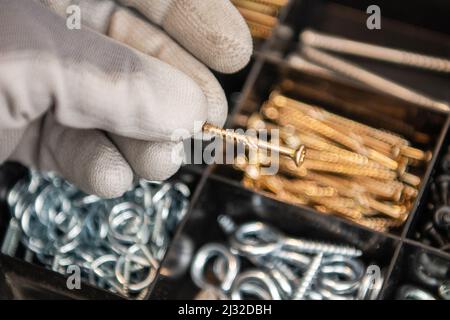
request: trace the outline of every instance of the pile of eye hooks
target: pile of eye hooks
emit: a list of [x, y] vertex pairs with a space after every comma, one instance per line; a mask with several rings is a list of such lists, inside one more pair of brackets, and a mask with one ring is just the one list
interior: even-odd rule
[[169, 183], [161, 183], [139, 180], [134, 187], [120, 198], [108, 200], [86, 194], [53, 173], [40, 173], [32, 171], [29, 178], [23, 179], [16, 183], [8, 193], [7, 201], [12, 217], [2, 247], [2, 253], [16, 256], [19, 241], [26, 247], [25, 260], [29, 262], [38, 262], [55, 271], [66, 275], [68, 266], [78, 266], [81, 271], [81, 278], [93, 285], [133, 299], [143, 299], [147, 296], [149, 287], [155, 280], [160, 263], [164, 256], [177, 225], [188, 211], [190, 191], [186, 185], [179, 182]]
[[274, 228], [261, 222], [250, 222], [236, 227], [228, 216], [219, 216], [218, 223], [229, 236], [229, 247], [215, 243], [209, 243], [200, 248], [191, 265], [191, 279], [201, 290], [196, 299], [239, 300], [249, 299], [272, 300], [368, 300], [377, 299], [383, 280], [380, 269], [375, 266], [365, 267], [362, 261], [356, 258], [363, 254], [356, 248], [299, 239], [289, 238]]

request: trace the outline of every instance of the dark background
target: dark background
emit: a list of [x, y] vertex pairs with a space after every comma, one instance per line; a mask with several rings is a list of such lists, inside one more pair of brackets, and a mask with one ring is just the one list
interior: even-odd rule
[[335, 0], [327, 2], [333, 2], [341, 4], [365, 11], [369, 5], [377, 5], [381, 7], [382, 16], [397, 20], [403, 21], [403, 22], [433, 30], [439, 32], [450, 34], [450, 1], [446, 0]]

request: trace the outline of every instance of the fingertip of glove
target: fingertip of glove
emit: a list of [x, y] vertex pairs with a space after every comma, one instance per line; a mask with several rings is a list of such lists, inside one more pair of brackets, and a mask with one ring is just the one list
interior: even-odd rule
[[156, 143], [149, 145], [145, 152], [142, 153], [141, 164], [145, 162], [144, 158], [148, 160], [148, 165], [140, 168], [140, 172], [141, 176], [148, 180], [161, 181], [167, 180], [172, 176], [180, 169], [182, 162], [183, 142], [178, 143]]
[[208, 118], [208, 102], [204, 93], [195, 81], [183, 73], [161, 62], [158, 62], [159, 66], [155, 66], [150, 70], [158, 74], [156, 81], [148, 82], [152, 84], [148, 89], [149, 94], [146, 100], [148, 108], [140, 109], [139, 113], [142, 119], [146, 119], [145, 123], [149, 132], [154, 132], [155, 138], [149, 139], [137, 137], [142, 140], [165, 141], [178, 141], [195, 133], [203, 124]]
[[121, 196], [131, 188], [133, 181], [133, 173], [131, 169], [127, 170], [112, 170], [112, 167], [101, 171], [92, 170], [88, 184], [89, 193], [95, 194], [102, 198], [109, 199], [116, 198]]
[[[82, 189], [85, 193], [94, 194], [102, 198], [108, 199], [120, 197], [132, 187], [134, 174], [131, 168], [123, 157], [119, 152], [106, 137], [92, 135], [92, 139], [95, 142], [91, 144], [84, 142], [85, 152], [90, 152], [91, 156], [85, 161], [81, 161], [86, 157], [80, 156], [71, 173], [68, 167], [63, 167], [63, 174]], [[83, 144], [83, 140], [79, 143]], [[78, 156], [74, 155], [75, 159]]]
[[165, 18], [163, 25], [166, 30], [189, 50], [210, 67], [217, 71], [224, 73], [231, 73], [239, 71], [249, 63], [253, 50], [253, 43], [251, 35], [247, 25], [245, 21], [236, 8], [228, 1], [181, 0], [174, 2], [171, 9]]
[[241, 34], [228, 34], [227, 30], [223, 30], [222, 32], [215, 34], [210, 34], [210, 39], [214, 39], [215, 47], [212, 51], [212, 57], [208, 63], [210, 67], [219, 72], [228, 74], [237, 72], [244, 68], [250, 61], [253, 50], [253, 45], [252, 38], [245, 24]]
[[171, 142], [151, 142], [136, 140], [132, 140], [116, 136], [113, 139], [130, 165], [133, 169], [136, 175], [147, 180], [158, 181], [162, 181], [166, 180], [175, 174], [179, 169], [183, 161], [184, 150], [184, 146], [182, 142], [175, 143]]
[[154, 162], [153, 169], [150, 174], [146, 175], [146, 179], [156, 181], [164, 181], [168, 179], [177, 173], [181, 167], [183, 158], [182, 159], [183, 143], [179, 143], [171, 146], [166, 147], [165, 151], [161, 152], [160, 154]]
[[121, 167], [105, 165], [107, 166], [91, 166], [86, 175], [87, 179], [86, 183], [83, 189], [90, 194], [98, 195], [99, 197], [108, 199], [120, 197], [131, 188], [133, 181], [133, 172], [128, 165], [119, 166]]

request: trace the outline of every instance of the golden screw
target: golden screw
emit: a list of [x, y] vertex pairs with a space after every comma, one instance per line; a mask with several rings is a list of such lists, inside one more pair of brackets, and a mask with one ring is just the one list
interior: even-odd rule
[[263, 39], [267, 39], [271, 37], [272, 33], [272, 28], [256, 23], [249, 21], [247, 21], [247, 24], [250, 30], [252, 37], [257, 38]]
[[406, 185], [405, 185], [403, 190], [402, 192], [402, 196], [403, 196], [405, 200], [414, 199], [418, 196], [418, 191], [416, 188]]
[[407, 216], [402, 216], [402, 219], [397, 220], [385, 218], [367, 218], [357, 219], [353, 221], [357, 223], [358, 223], [365, 226], [375, 230], [384, 232], [387, 228], [398, 227], [402, 226], [406, 220]]
[[[376, 151], [366, 147], [356, 140], [341, 132], [329, 126], [318, 120], [303, 113], [299, 109], [289, 108], [288, 106], [279, 108], [272, 108], [267, 103], [262, 110], [267, 117], [283, 126], [289, 125], [293, 125], [298, 128], [316, 133], [340, 144], [358, 153], [362, 154], [375, 161], [385, 166], [390, 169], [396, 170], [398, 165], [396, 161]], [[280, 105], [273, 105], [276, 107]]]
[[[312, 173], [308, 172], [305, 178], [309, 178], [319, 182], [319, 184], [322, 184], [331, 186], [337, 190], [339, 194], [357, 200], [361, 206], [373, 209], [381, 213], [397, 219], [406, 211], [406, 207], [381, 202], [376, 200], [371, 195], [367, 194], [367, 190], [360, 185], [349, 180], [342, 178]], [[360, 180], [366, 179], [368, 178], [360, 178]]]
[[381, 202], [374, 199], [368, 196], [367, 200], [370, 207], [379, 212], [389, 216], [390, 217], [395, 219], [399, 219], [405, 214], [407, 210], [406, 207], [402, 206], [384, 203]]
[[[317, 204], [325, 206], [329, 208], [336, 213], [352, 219], [362, 219], [363, 215], [360, 210], [353, 208], [349, 206], [348, 202], [343, 202], [343, 198], [339, 198], [315, 197], [309, 197], [312, 201], [317, 203]], [[350, 201], [351, 199], [346, 198]], [[354, 204], [354, 202], [351, 203]]]
[[[301, 133], [295, 130], [295, 128], [291, 126], [279, 127], [270, 123], [265, 122], [259, 114], [255, 113], [247, 118], [247, 127], [257, 130], [265, 129], [266, 130], [278, 129], [280, 133], [280, 137], [291, 147], [296, 147], [301, 144], [305, 145], [308, 149], [306, 156], [306, 158], [313, 159], [318, 159], [318, 157], [322, 157], [322, 159], [330, 159], [327, 161], [336, 162], [332, 160], [336, 158], [336, 157], [345, 162], [362, 165], [381, 167], [377, 164], [371, 161], [366, 157], [354, 152], [346, 150], [329, 143], [324, 139], [311, 133]], [[314, 150], [320, 151], [324, 153], [321, 153], [314, 152]]]
[[269, 15], [274, 16], [278, 15], [278, 9], [276, 6], [260, 3], [247, 0], [231, 0], [232, 3], [237, 7], [243, 8], [257, 12]]
[[[248, 165], [246, 168], [244, 164], [240, 169], [244, 170], [245, 174], [243, 181], [243, 185], [247, 188], [252, 189], [274, 199], [291, 203], [298, 205], [298, 204], [303, 205], [307, 204], [308, 200], [300, 195], [295, 195], [284, 189], [283, 185], [276, 176], [267, 176], [259, 175], [260, 171], [253, 166]], [[270, 192], [263, 191], [265, 190]]]
[[[314, 181], [309, 181], [305, 180], [297, 179], [290, 180], [285, 178], [277, 177], [285, 189], [286, 190], [294, 194], [303, 194], [307, 196], [330, 197], [337, 196], [337, 192], [334, 188], [328, 187], [321, 187], [317, 185]], [[271, 176], [272, 180], [275, 177]]]
[[429, 151], [425, 152], [419, 149], [415, 148], [405, 145], [401, 146], [400, 147], [400, 153], [404, 156], [413, 159], [421, 161], [430, 161], [432, 157], [432, 153]]
[[271, 95], [271, 101], [280, 104], [284, 103], [288, 105], [300, 107], [304, 110], [308, 112], [309, 115], [313, 115], [317, 117], [326, 124], [338, 130], [344, 130], [348, 131], [350, 128], [352, 132], [359, 134], [362, 142], [366, 145], [388, 156], [396, 158], [400, 154], [405, 157], [422, 161], [430, 161], [432, 157], [432, 153], [429, 151], [426, 152], [408, 145], [408, 141], [391, 133], [368, 126], [323, 110], [323, 109], [293, 100], [275, 93]]
[[[359, 176], [376, 178], [384, 180], [392, 180], [396, 179], [397, 175], [395, 172], [387, 169], [370, 168], [363, 166], [323, 162], [324, 161], [309, 160], [305, 160], [301, 169], [319, 171], [334, 173], [339, 174], [343, 174], [351, 176]], [[283, 161], [280, 161], [280, 167], [283, 169], [287, 169], [289, 173], [294, 173], [298, 172], [303, 173], [303, 170], [299, 171], [294, 167], [287, 162]]]
[[344, 117], [334, 114], [323, 109], [318, 107], [312, 106], [290, 98], [281, 95], [277, 92], [274, 92], [269, 99], [275, 103], [284, 104], [289, 104], [292, 106], [296, 106], [302, 109], [307, 110], [311, 113], [320, 114], [321, 119], [326, 119], [332, 123], [336, 123], [341, 125], [355, 133], [367, 135], [377, 139], [384, 142], [388, 143], [393, 146], [400, 145], [407, 145], [408, 141], [390, 132], [380, 130]]
[[400, 177], [401, 180], [406, 183], [414, 187], [418, 187], [420, 185], [421, 181], [422, 180], [418, 177], [410, 173], [404, 172]]
[[373, 194], [376, 196], [388, 199], [395, 201], [399, 201], [402, 195], [402, 193], [405, 187], [401, 182], [395, 181], [387, 181], [381, 180], [365, 177], [354, 177], [353, 181], [362, 187], [368, 192]]
[[241, 143], [245, 145], [254, 150], [269, 150], [276, 153], [289, 157], [293, 160], [297, 167], [301, 165], [304, 161], [306, 151], [303, 145], [296, 149], [291, 148], [279, 145], [272, 144], [266, 141], [264, 141], [252, 136], [235, 133], [235, 132], [219, 128], [208, 123], [203, 124], [203, 131], [217, 136], [220, 136], [226, 139], [230, 139], [238, 143]]
[[[268, 101], [261, 107], [261, 114], [255, 113], [244, 119], [243, 125], [256, 130], [267, 130], [278, 129], [287, 149], [296, 150], [300, 145], [309, 149], [304, 158], [303, 164], [300, 168], [295, 162], [284, 158], [279, 159], [280, 174], [273, 176], [262, 176], [260, 170], [250, 165], [243, 169], [245, 173], [244, 184], [270, 197], [295, 204], [306, 204], [323, 213], [340, 215], [360, 224], [379, 231], [385, 231], [389, 228], [402, 226], [406, 220], [414, 199], [418, 193], [417, 187], [421, 181], [419, 177], [408, 172], [409, 167], [431, 159], [431, 154], [410, 146], [408, 140], [389, 132], [373, 128], [349, 119], [328, 112], [323, 109], [305, 104], [273, 92]], [[263, 158], [258, 158], [258, 166], [268, 165]], [[292, 150], [289, 157], [292, 158]]]

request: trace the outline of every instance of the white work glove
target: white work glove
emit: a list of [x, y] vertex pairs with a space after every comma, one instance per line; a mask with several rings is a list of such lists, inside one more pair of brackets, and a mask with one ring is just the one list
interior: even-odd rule
[[[135, 174], [148, 180], [164, 180], [176, 172], [182, 162], [174, 162], [172, 152], [182, 148], [182, 141], [173, 141], [172, 132], [177, 129], [184, 129], [194, 135], [194, 122], [208, 121], [219, 126], [223, 126], [227, 112], [227, 102], [219, 83], [204, 64], [220, 72], [229, 73], [237, 71], [248, 63], [252, 50], [252, 40], [244, 20], [228, 0], [0, 0], [0, 163], [8, 159], [19, 161], [36, 169], [57, 171], [86, 192], [106, 197], [121, 196], [131, 185]], [[71, 5], [79, 5], [83, 24], [81, 30], [70, 30], [66, 25], [66, 8]]]

